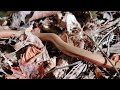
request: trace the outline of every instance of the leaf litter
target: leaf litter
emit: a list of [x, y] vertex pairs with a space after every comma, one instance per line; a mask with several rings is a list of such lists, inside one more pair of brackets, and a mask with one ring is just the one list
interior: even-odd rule
[[50, 42], [42, 41], [37, 37], [30, 32], [45, 33], [54, 33], [58, 35], [65, 42], [73, 46], [93, 52], [97, 53], [101, 55], [104, 53], [107, 58], [112, 60], [118, 62], [120, 61], [120, 47], [119, 49], [120, 43], [120, 11], [71, 11], [73, 12], [67, 11], [17, 11], [13, 11], [9, 15], [0, 18], [0, 31], [3, 30], [7, 31], [8, 30], [16, 30], [22, 32], [19, 34], [15, 34], [11, 36], [8, 38], [1, 38], [0, 41], [0, 78], [9, 79], [118, 79], [119, 77], [118, 72], [110, 70], [108, 70], [105, 68], [96, 66], [95, 64], [92, 64], [81, 59], [71, 57], [64, 54], [60, 51]]

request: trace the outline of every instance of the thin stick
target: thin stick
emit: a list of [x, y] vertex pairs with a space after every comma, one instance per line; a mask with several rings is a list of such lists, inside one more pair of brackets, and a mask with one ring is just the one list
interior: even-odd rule
[[107, 39], [108, 44], [107, 51], [107, 55], [109, 58], [110, 52], [110, 34]]
[[76, 71], [77, 71], [79, 67], [83, 66], [85, 64], [79, 65], [81, 64], [76, 64], [78, 65], [74, 66], [71, 70], [63, 79], [67, 79], [71, 77], [71, 76], [75, 74], [76, 76]]
[[77, 62], [64, 66], [59, 66], [55, 67], [49, 71], [45, 73], [45, 75], [44, 76], [49, 73], [54, 71], [58, 69], [61, 69], [72, 66], [79, 64], [81, 61], [77, 61]]
[[81, 72], [77, 77], [79, 79], [81, 76], [81, 74], [87, 65], [85, 65]]
[[108, 57], [105, 53], [105, 52], [101, 50], [102, 49], [98, 47], [99, 49], [103, 54], [106, 58], [111, 64], [117, 73], [119, 76], [120, 74], [119, 72], [114, 65], [112, 63]]
[[56, 70], [57, 69], [61, 69], [72, 66], [79, 64], [81, 61], [79, 61], [65, 66], [59, 66], [54, 69]]
[[99, 42], [98, 45], [99, 46], [104, 39], [112, 32], [115, 30], [116, 30], [117, 27], [115, 27], [111, 30], [104, 36], [103, 37]]
[[[119, 72], [114, 65], [112, 63], [108, 57], [101, 49], [96, 43], [96, 42], [93, 41], [91, 37], [90, 37], [86, 34], [92, 41], [94, 43], [97, 49], [98, 47], [99, 49], [103, 54], [110, 63], [117, 73], [119, 76], [120, 74]], [[110, 32], [113, 30], [114, 30], [113, 28]], [[84, 34], [85, 34], [85, 33], [84, 32]], [[109, 35], [109, 34], [108, 33], [108, 35]]]

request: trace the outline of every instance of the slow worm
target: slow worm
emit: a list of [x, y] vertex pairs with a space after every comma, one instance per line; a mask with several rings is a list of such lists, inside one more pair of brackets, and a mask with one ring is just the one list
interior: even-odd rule
[[[60, 51], [69, 56], [78, 58], [84, 60], [88, 62], [90, 62], [98, 66], [100, 66], [110, 69], [112, 69], [112, 65], [107, 61], [107, 63], [105, 63], [106, 61], [104, 57], [98, 54], [94, 53], [91, 52], [83, 49], [78, 48], [74, 46], [70, 45], [66, 43], [57, 35], [53, 33], [39, 33], [31, 32], [43, 41], [49, 41], [53, 43]], [[5, 38], [11, 36], [13, 34], [20, 33], [20, 31], [8, 30], [4, 31], [6, 30], [1, 30], [0, 33], [0, 38]], [[114, 65], [117, 67], [120, 67], [120, 63], [119, 61], [116, 65], [115, 61], [111, 60], [111, 61], [113, 64]]]

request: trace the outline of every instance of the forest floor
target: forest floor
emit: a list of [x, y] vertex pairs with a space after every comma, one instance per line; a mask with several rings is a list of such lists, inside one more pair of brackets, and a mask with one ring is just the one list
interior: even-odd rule
[[5, 11], [1, 11], [0, 14], [0, 78], [9, 79], [119, 79], [120, 77], [119, 68], [120, 70], [120, 11], [71, 11], [73, 12], [67, 11], [68, 12], [62, 11]]

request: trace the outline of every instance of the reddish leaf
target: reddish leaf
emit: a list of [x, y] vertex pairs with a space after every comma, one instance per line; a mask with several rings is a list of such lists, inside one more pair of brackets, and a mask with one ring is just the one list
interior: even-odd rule
[[120, 60], [120, 54], [115, 54], [110, 58], [115, 61], [116, 61], [116, 62]]
[[101, 71], [97, 66], [95, 70], [96, 78], [96, 79], [100, 79], [102, 71]]
[[65, 42], [68, 42], [68, 35], [64, 32], [65, 33], [60, 34], [60, 38]]
[[41, 78], [43, 76], [45, 71], [44, 70], [44, 63], [43, 63], [38, 67], [37, 71], [38, 69], [38, 74]]
[[30, 60], [28, 59], [30, 59], [36, 55], [36, 54], [40, 53], [40, 49], [36, 48], [38, 47], [32, 46], [28, 46], [28, 47], [25, 54], [24, 53], [21, 59], [21, 63], [25, 63], [26, 62]]
[[12, 67], [11, 70], [13, 73], [12, 75], [7, 75], [6, 79], [26, 79], [25, 75], [23, 74], [22, 73], [20, 69], [21, 68], [16, 68]]

